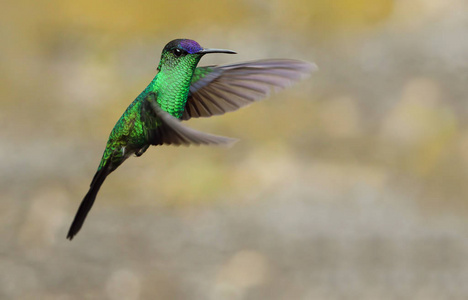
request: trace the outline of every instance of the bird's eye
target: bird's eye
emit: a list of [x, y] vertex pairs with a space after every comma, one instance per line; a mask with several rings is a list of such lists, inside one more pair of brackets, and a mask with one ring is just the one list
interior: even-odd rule
[[176, 57], [180, 57], [183, 53], [184, 52], [180, 49], [176, 48], [173, 50], [173, 52]]

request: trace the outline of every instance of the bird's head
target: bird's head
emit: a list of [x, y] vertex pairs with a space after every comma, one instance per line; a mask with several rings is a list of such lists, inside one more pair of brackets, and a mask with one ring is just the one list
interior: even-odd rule
[[162, 52], [161, 59], [158, 68], [159, 71], [167, 69], [167, 70], [171, 70], [177, 68], [187, 69], [194, 70], [199, 61], [203, 55], [211, 53], [220, 53], [235, 54], [237, 53], [231, 50], [217, 49], [210, 49], [201, 47], [197, 42], [189, 39], [175, 39], [167, 44], [164, 48]]

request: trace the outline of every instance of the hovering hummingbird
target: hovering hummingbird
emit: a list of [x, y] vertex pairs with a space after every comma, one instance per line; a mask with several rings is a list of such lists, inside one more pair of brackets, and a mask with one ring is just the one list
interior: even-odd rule
[[192, 118], [213, 116], [236, 110], [268, 95], [271, 90], [277, 91], [290, 85], [316, 69], [315, 64], [289, 59], [270, 59], [218, 66], [197, 67], [198, 62], [205, 54], [216, 53], [237, 54], [231, 50], [202, 48], [197, 42], [187, 39], [177, 39], [168, 43], [163, 49], [156, 76], [138, 97], [131, 103], [115, 125], [110, 135], [97, 171], [70, 227], [67, 238], [71, 240], [77, 234], [94, 202], [98, 192], [106, 177], [123, 163], [130, 155], [141, 156], [152, 145], [231, 145], [235, 139], [204, 133], [182, 125], [180, 121]]

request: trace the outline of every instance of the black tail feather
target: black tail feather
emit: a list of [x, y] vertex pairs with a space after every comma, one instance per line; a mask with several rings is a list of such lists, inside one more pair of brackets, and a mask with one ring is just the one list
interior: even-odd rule
[[85, 220], [87, 215], [91, 208], [94, 202], [98, 192], [101, 186], [106, 178], [110, 173], [108, 165], [106, 165], [96, 172], [91, 184], [88, 192], [82, 201], [80, 206], [68, 232], [67, 237], [70, 240], [72, 240], [74, 236], [78, 233], [82, 226]]

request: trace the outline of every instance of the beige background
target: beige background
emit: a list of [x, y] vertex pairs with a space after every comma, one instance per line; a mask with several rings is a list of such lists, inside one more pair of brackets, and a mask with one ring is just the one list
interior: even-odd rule
[[[25, 1], [4, 1], [0, 14], [0, 299], [466, 299], [468, 295], [468, 170], [468, 93], [468, 4], [464, 0], [429, 0], [167, 1]], [[203, 147], [180, 148], [168, 147], [151, 148], [140, 158], [129, 159], [105, 183], [82, 231], [70, 243], [64, 236], [97, 167], [109, 132], [123, 111], [153, 77], [162, 48], [169, 40], [182, 37], [195, 39], [203, 46], [237, 50], [238, 56], [214, 55], [202, 59], [201, 64], [224, 63], [274, 57], [287, 57], [317, 62], [321, 70], [301, 83], [251, 107], [220, 117], [187, 122], [188, 126], [214, 133], [242, 139], [231, 149]]]

